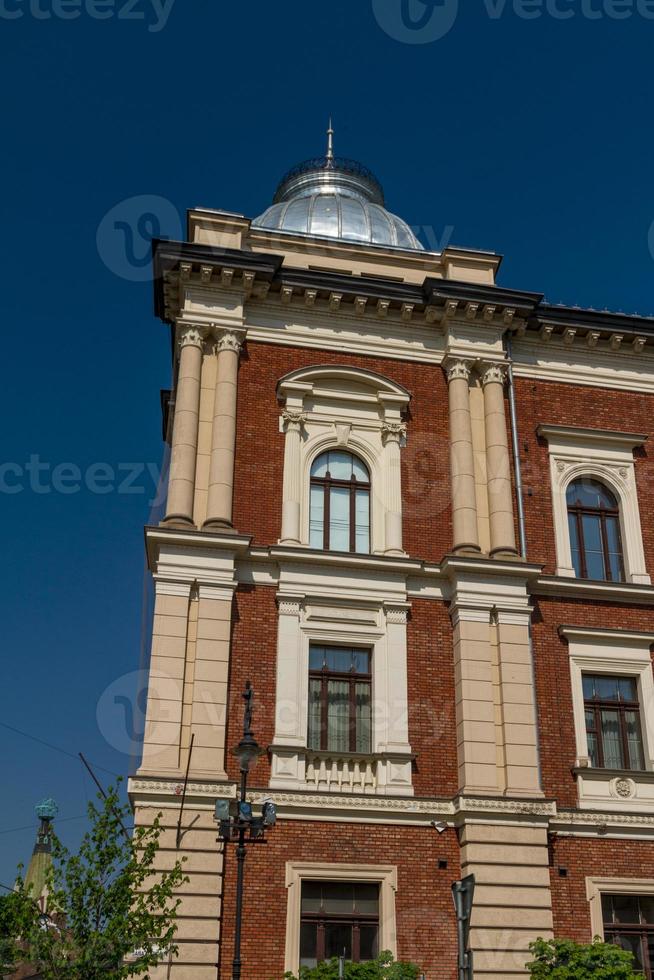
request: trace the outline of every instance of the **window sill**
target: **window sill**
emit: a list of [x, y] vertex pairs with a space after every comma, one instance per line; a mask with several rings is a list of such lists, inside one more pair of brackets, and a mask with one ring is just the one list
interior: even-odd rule
[[272, 769], [270, 788], [281, 789], [308, 790], [331, 793], [386, 795], [414, 795], [411, 780], [413, 754], [373, 753], [367, 754], [323, 751], [289, 746], [271, 745], [270, 750]]
[[654, 772], [647, 770], [622, 770], [585, 768], [575, 767], [572, 771], [577, 781], [580, 809], [625, 809], [630, 811], [651, 812], [654, 807]]

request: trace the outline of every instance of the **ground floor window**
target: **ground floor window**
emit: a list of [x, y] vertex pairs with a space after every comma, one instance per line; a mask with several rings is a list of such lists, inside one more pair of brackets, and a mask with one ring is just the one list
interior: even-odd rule
[[618, 895], [602, 894], [602, 911], [604, 923], [605, 941], [612, 942], [633, 953], [637, 970], [650, 980], [654, 977], [654, 895]]
[[318, 963], [344, 954], [348, 961], [363, 962], [373, 960], [379, 953], [379, 885], [370, 883], [315, 881], [306, 880], [302, 882], [301, 901], [300, 946], [300, 965], [314, 968]]

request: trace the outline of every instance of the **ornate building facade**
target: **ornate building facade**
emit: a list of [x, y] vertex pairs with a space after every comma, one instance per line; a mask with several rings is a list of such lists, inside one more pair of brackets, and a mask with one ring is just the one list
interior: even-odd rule
[[[166, 518], [145, 535], [156, 592], [146, 729], [141, 766], [129, 785], [137, 823], [164, 813], [163, 863], [187, 857], [179, 925], [179, 958], [161, 969], [161, 977], [198, 980], [230, 977], [234, 930], [235, 861], [217, 840], [214, 800], [236, 794], [239, 769], [229, 750], [239, 740], [243, 683], [255, 685], [255, 735], [268, 750], [251, 773], [252, 800], [276, 802], [279, 824], [247, 857], [243, 957], [247, 980], [270, 980], [346, 948], [349, 957], [365, 960], [384, 948], [419, 965], [428, 980], [456, 977], [456, 930], [450, 886], [464, 874], [477, 876], [471, 939], [479, 979], [525, 976], [528, 944], [537, 937], [568, 936], [584, 942], [599, 934], [633, 948], [648, 977], [654, 964], [654, 590], [649, 579], [654, 565], [654, 468], [647, 442], [654, 408], [654, 320], [547, 304], [541, 295], [498, 286], [499, 255], [468, 249], [423, 250], [406, 223], [385, 209], [382, 188], [367, 169], [332, 154], [296, 167], [280, 184], [273, 205], [257, 220], [217, 210], [190, 210], [187, 241], [155, 243], [155, 314], [172, 329], [175, 381], [164, 413], [171, 454]], [[181, 794], [187, 768], [189, 774], [180, 829]]]

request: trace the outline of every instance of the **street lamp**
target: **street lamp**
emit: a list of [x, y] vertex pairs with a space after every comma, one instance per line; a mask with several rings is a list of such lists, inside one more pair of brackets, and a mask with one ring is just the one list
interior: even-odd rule
[[252, 804], [247, 801], [247, 780], [249, 772], [265, 749], [259, 746], [251, 729], [252, 717], [253, 688], [248, 680], [242, 697], [245, 703], [242, 739], [231, 752], [239, 759], [240, 777], [240, 794], [237, 801], [236, 814], [230, 815], [230, 799], [220, 799], [216, 801], [216, 817], [219, 822], [220, 838], [226, 843], [235, 843], [237, 864], [236, 920], [235, 929], [234, 954], [232, 969], [232, 980], [240, 980], [242, 967], [241, 956], [241, 934], [245, 859], [247, 844], [265, 844], [265, 829], [272, 827], [276, 821], [276, 809], [272, 801], [266, 801], [263, 805], [260, 817], [253, 817]]

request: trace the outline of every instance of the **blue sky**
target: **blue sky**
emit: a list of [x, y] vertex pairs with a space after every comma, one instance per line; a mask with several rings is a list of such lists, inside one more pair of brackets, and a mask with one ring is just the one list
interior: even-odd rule
[[50, 794], [59, 800], [62, 836], [74, 845], [92, 787], [75, 755], [83, 750], [106, 782], [129, 768], [125, 706], [141, 658], [144, 591], [143, 536], [162, 456], [158, 394], [171, 375], [167, 330], [153, 318], [151, 288], [144, 263], [148, 223], [133, 232], [134, 263], [127, 262], [124, 233], [110, 232], [115, 214], [129, 223], [146, 196], [160, 233], [176, 236], [186, 207], [200, 205], [258, 214], [269, 204], [278, 178], [290, 165], [323, 151], [327, 116], [334, 114], [337, 152], [366, 162], [382, 179], [390, 208], [438, 242], [449, 232], [453, 244], [493, 249], [506, 255], [501, 283], [544, 292], [551, 301], [648, 313], [654, 310], [651, 288], [654, 265], [648, 238], [654, 217], [651, 110], [654, 4], [624, 0], [511, 0], [430, 0], [352, 0], [227, 3], [216, 0], [33, 0], [0, 0], [0, 75], [3, 87], [2, 193], [3, 349], [0, 509], [2, 516], [2, 671], [0, 721], [60, 747], [61, 752], [0, 727], [3, 801], [0, 823], [0, 883], [10, 883], [17, 860], [28, 860], [34, 833], [33, 804]]

